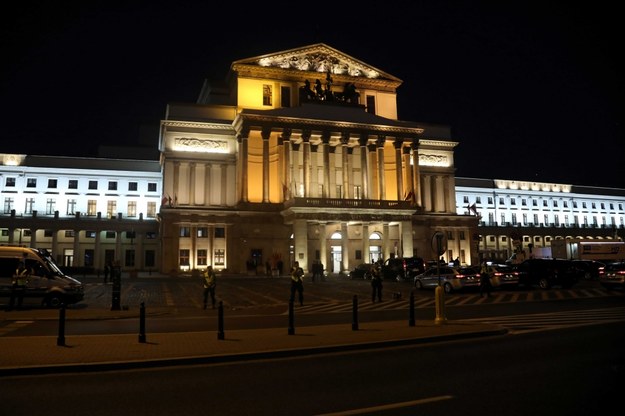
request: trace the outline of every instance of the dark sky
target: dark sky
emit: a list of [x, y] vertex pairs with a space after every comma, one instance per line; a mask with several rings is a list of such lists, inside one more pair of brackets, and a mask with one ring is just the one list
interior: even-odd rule
[[7, 14], [0, 29], [1, 74], [0, 83], [1, 151], [72, 156], [94, 155], [98, 145], [136, 144], [142, 132], [151, 132], [156, 146], [158, 125], [169, 102], [195, 102], [205, 78], [223, 79], [232, 61], [322, 42], [404, 81], [398, 90], [399, 119], [450, 125], [454, 140], [459, 142], [455, 157], [458, 176], [539, 181], [625, 188], [623, 129], [625, 91], [621, 59], [623, 27], [616, 9], [588, 3], [576, 7], [569, 2], [483, 1], [379, 2], [368, 8], [363, 2], [340, 6], [328, 1], [276, 7], [267, 1], [245, 12], [243, 3], [233, 2], [211, 7], [214, 2], [167, 1], [146, 2], [91, 1], [72, 6], [56, 2], [21, 2], [12, 14]]

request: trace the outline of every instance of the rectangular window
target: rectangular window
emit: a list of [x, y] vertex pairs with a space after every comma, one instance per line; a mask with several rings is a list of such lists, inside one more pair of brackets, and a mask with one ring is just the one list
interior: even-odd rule
[[504, 199], [505, 198], [500, 198], [499, 201], [499, 205], [503, 205], [505, 204]]
[[91, 199], [89, 199], [87, 205], [87, 215], [90, 216], [95, 216], [97, 212], [97, 200]]
[[125, 266], [130, 267], [134, 267], [135, 265], [135, 251], [134, 249], [130, 249], [125, 251]]
[[106, 231], [105, 236], [105, 238], [110, 239], [115, 239], [116, 237], [116, 232], [114, 231]]
[[75, 210], [77, 202], [76, 199], [68, 199], [67, 202], [67, 215], [75, 215]]
[[342, 198], [342, 185], [336, 185], [336, 198]]
[[361, 186], [359, 185], [355, 185], [354, 188], [354, 199], [362, 199], [361, 190]]
[[286, 86], [282, 86], [281, 89], [281, 107], [291, 107], [291, 91], [290, 87]]
[[198, 227], [197, 230], [197, 237], [200, 238], [208, 238], [208, 227]]
[[537, 207], [538, 205], [538, 201], [536, 200], [532, 200], [532, 206]]
[[88, 238], [95, 238], [96, 236], [96, 231], [90, 230], [86, 230], [85, 233], [85, 237]]
[[37, 186], [37, 182], [36, 178], [27, 178], [27, 187], [30, 188], [35, 188]]
[[481, 204], [481, 197], [477, 196], [479, 197], [476, 197], [476, 204]]
[[180, 237], [190, 237], [190, 227], [187, 227], [184, 226], [180, 227]]
[[116, 216], [116, 209], [117, 211], [116, 205], [116, 201], [114, 200], [110, 200], [108, 201], [107, 202], [107, 214], [108, 218], [112, 218]]
[[148, 192], [156, 192], [157, 190], [157, 184], [155, 183], [148, 183]]
[[108, 189], [109, 191], [113, 191], [117, 190], [117, 182], [115, 181], [109, 181], [108, 184]]
[[56, 189], [57, 187], [57, 179], [48, 179], [48, 188], [51, 189]]
[[53, 198], [48, 198], [46, 202], [46, 214], [49, 215], [53, 215], [55, 211], [56, 200]]
[[127, 216], [130, 217], [136, 217], [137, 213], [137, 205], [136, 201], [129, 201], [128, 203], [127, 212]]
[[179, 265], [182, 266], [189, 266], [190, 264], [190, 251], [187, 249], [183, 249], [179, 250]]
[[66, 238], [74, 238], [75, 234], [75, 231], [73, 230], [65, 230], [64, 234]]
[[28, 214], [32, 214], [35, 201], [35, 199], [33, 198], [26, 198], [25, 203], [25, 213]]
[[98, 188], [98, 182], [95, 180], [90, 180], [88, 183], [88, 189], [91, 190], [97, 190]]
[[144, 257], [145, 267], [146, 267], [150, 268], [155, 266], [156, 260], [156, 254], [154, 250], [146, 250], [145, 253], [145, 259]]
[[8, 187], [15, 187], [16, 185], [16, 178], [12, 177], [7, 177], [5, 182], [5, 186]]
[[214, 252], [214, 264], [219, 266], [223, 266], [225, 263], [225, 251], [222, 249], [215, 249]]
[[463, 198], [463, 202], [465, 203], [469, 203], [469, 198], [468, 196], [464, 196]]
[[511, 206], [515, 206], [516, 204], [516, 200], [515, 198], [511, 198], [510, 200], [510, 204]]
[[459, 239], [461, 240], [465, 240], [466, 238], [465, 233], [464, 231], [460, 231], [459, 234]]
[[5, 197], [4, 202], [4, 213], [6, 214], [10, 213], [13, 208], [14, 200], [12, 197]]
[[155, 218], [156, 216], [156, 202], [152, 201], [151, 201], [147, 203], [147, 217], [150, 218]]
[[78, 189], [78, 180], [73, 179], [68, 181], [68, 189]]
[[488, 201], [487, 199], [489, 205], [492, 205], [493, 203], [493, 197], [488, 197]]
[[138, 186], [137, 182], [129, 182], [128, 187], [128, 191], [137, 191], [138, 187]]
[[222, 227], [218, 227], [214, 229], [215, 238], [225, 238], [225, 228]]
[[533, 217], [534, 224], [537, 225], [539, 224], [539, 219], [538, 214], [534, 214]]
[[263, 84], [263, 106], [272, 106], [272, 86], [268, 84]]
[[200, 266], [206, 266], [207, 264], [207, 250], [205, 249], [201, 249], [197, 250], [197, 265]]
[[134, 231], [126, 231], [125, 234], [126, 234], [126, 238], [131, 240], [136, 238], [136, 232]]
[[93, 267], [94, 265], [94, 253], [95, 253], [93, 249], [85, 249], [84, 264], [87, 267]]

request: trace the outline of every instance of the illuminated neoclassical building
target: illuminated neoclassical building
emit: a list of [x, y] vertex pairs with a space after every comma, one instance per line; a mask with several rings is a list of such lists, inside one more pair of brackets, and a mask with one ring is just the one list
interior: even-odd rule
[[215, 89], [206, 82], [196, 103], [169, 104], [161, 127], [159, 146], [166, 203], [159, 212], [162, 249], [161, 268], [164, 272], [203, 268], [208, 264], [237, 274], [269, 263], [273, 268], [281, 261], [285, 270], [296, 260], [307, 270], [318, 260], [331, 272], [346, 271], [360, 263], [393, 256], [419, 256], [428, 259], [438, 258], [432, 246], [432, 237], [439, 230], [447, 237], [445, 257], [471, 263], [477, 261], [477, 218], [456, 212], [453, 141], [448, 126], [397, 120], [397, 91], [401, 80], [324, 44], [313, 45], [237, 61], [231, 65], [227, 85]]

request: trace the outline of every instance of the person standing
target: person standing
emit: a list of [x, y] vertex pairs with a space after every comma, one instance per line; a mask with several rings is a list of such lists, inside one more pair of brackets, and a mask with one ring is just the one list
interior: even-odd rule
[[203, 303], [204, 309], [207, 309], [208, 298], [210, 294], [212, 308], [214, 310], [216, 302], [215, 296], [216, 284], [216, 275], [212, 267], [213, 266], [208, 266], [204, 272], [203, 291]]
[[104, 267], [104, 282], [105, 284], [108, 283], [109, 274], [111, 271], [111, 266], [109, 261], [106, 261]]
[[290, 302], [294, 302], [295, 298], [295, 294], [297, 291], [299, 301], [301, 306], [303, 306], [303, 277], [304, 273], [302, 268], [299, 266], [299, 262], [296, 261], [293, 266], [291, 272], [291, 281]]
[[480, 297], [483, 297], [485, 293], [487, 297], [491, 297], [491, 281], [490, 277], [491, 271], [488, 265], [486, 260], [484, 260], [481, 267], [480, 272]]
[[378, 303], [382, 301], [382, 280], [383, 280], [381, 272], [381, 268], [379, 263], [375, 263], [372, 268], [371, 273], [372, 298], [372, 302], [375, 302], [376, 297], [378, 299]]
[[12, 310], [15, 306], [17, 300], [17, 309], [21, 309], [23, 302], [24, 294], [28, 283], [29, 269], [25, 265], [25, 261], [20, 261], [13, 276], [12, 281], [12, 285], [8, 310]]

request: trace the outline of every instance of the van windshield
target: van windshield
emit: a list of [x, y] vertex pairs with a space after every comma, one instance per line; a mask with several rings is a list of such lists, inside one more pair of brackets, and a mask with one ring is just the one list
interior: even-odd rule
[[59, 276], [64, 276], [64, 274], [57, 265], [52, 258], [50, 254], [47, 250], [38, 250], [38, 252], [41, 258], [45, 263], [48, 268], [54, 275]]

